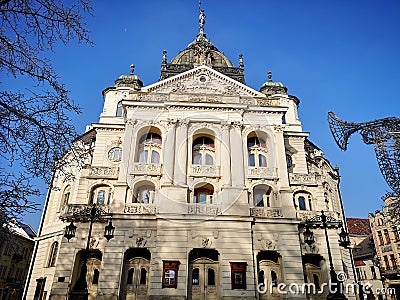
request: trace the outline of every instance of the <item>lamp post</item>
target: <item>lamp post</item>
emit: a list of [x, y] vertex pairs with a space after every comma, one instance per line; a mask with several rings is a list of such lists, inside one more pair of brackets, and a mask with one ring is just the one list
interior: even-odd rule
[[[69, 295], [70, 300], [88, 300], [88, 287], [86, 279], [87, 271], [87, 262], [89, 250], [93, 224], [94, 220], [103, 218], [111, 216], [111, 214], [96, 206], [96, 204], [93, 204], [92, 207], [87, 207], [77, 212], [73, 213], [73, 218], [89, 219], [89, 229], [87, 241], [85, 250], [83, 254], [81, 267], [79, 276], [76, 283], [73, 288]], [[66, 237], [68, 241], [75, 236], [76, 231], [76, 227], [71, 219], [71, 222], [65, 229], [64, 237]], [[114, 237], [115, 228], [112, 224], [111, 218], [108, 224], [105, 228], [104, 236], [108, 241]]]
[[[328, 235], [327, 228], [338, 228], [342, 227], [342, 221], [337, 220], [330, 216], [326, 216], [322, 210], [320, 215], [315, 216], [311, 219], [307, 219], [304, 223], [307, 228], [303, 234], [305, 243], [310, 245], [315, 242], [314, 235], [312, 231], [310, 231], [310, 227], [315, 227], [324, 229], [326, 243], [327, 245], [328, 255], [330, 266], [330, 276], [331, 282], [335, 288], [334, 292], [330, 287], [327, 299], [347, 299], [343, 292], [343, 288], [342, 283], [338, 280], [336, 271], [334, 269], [332, 255]], [[339, 245], [347, 248], [350, 244], [348, 233], [345, 232], [343, 228], [339, 235]]]

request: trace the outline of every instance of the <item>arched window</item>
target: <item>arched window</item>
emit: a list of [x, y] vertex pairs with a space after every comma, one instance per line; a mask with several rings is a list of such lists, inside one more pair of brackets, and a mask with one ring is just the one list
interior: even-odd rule
[[71, 192], [71, 189], [69, 185], [64, 189], [64, 192], [62, 196], [62, 205], [67, 205], [69, 201]]
[[208, 268], [208, 286], [214, 286], [215, 284], [215, 273], [214, 269], [210, 268]]
[[159, 164], [160, 162], [160, 158], [162, 139], [160, 135], [154, 132], [150, 132], [143, 135], [142, 136], [139, 141], [139, 147], [138, 162], [150, 164], [151, 163], [155, 164]]
[[193, 199], [194, 203], [205, 204], [213, 204], [214, 200], [213, 198], [214, 196], [214, 189], [212, 185], [210, 184], [206, 184], [202, 186], [194, 189], [194, 195]]
[[267, 167], [267, 153], [266, 144], [265, 140], [264, 140], [254, 134], [250, 136], [249, 136], [247, 140], [248, 156], [248, 166], [251, 167]]
[[127, 284], [130, 285], [128, 284], [133, 284], [133, 278], [135, 270], [136, 269], [133, 268], [129, 269], [127, 276]]
[[263, 185], [259, 185], [253, 188], [253, 205], [259, 207], [271, 207], [271, 194], [272, 190], [269, 186]]
[[192, 152], [193, 157], [192, 161], [194, 165], [214, 165], [215, 147], [213, 139], [209, 137], [205, 136], [203, 136], [196, 138], [193, 143]]
[[47, 266], [48, 267], [54, 267], [56, 263], [56, 261], [58, 250], [58, 242], [56, 241], [54, 242], [53, 242], [50, 248], [48, 261]]
[[116, 116], [119, 117], [123, 117], [124, 115], [122, 103], [122, 101], [119, 101], [117, 104]]
[[297, 210], [305, 211], [308, 210], [312, 210], [312, 200], [311, 195], [306, 192], [301, 192], [295, 194], [293, 199], [294, 205]]
[[192, 285], [199, 285], [199, 270], [198, 268], [194, 268], [192, 271]]
[[99, 271], [98, 269], [94, 269], [93, 274], [92, 284], [96, 284], [97, 286], [99, 279]]
[[291, 168], [293, 165], [293, 163], [292, 158], [290, 154], [286, 154], [286, 156], [287, 168]]
[[155, 195], [155, 189], [154, 185], [149, 184], [145, 184], [138, 187], [137, 187], [133, 201], [133, 203], [148, 204], [152, 204], [154, 203]]
[[111, 190], [112, 192], [111, 187], [110, 187], [106, 185], [102, 186], [98, 186], [93, 189], [91, 193], [90, 202], [92, 204], [105, 205], [109, 205], [111, 202], [111, 194], [112, 196]]
[[306, 204], [304, 196], [299, 196], [298, 199], [299, 210], [306, 210]]
[[258, 274], [258, 284], [263, 284], [263, 285], [265, 284], [264, 280], [265, 282], [265, 277], [264, 272], [262, 269]]
[[140, 280], [139, 284], [141, 285], [145, 285], [146, 284], [147, 270], [145, 268], [141, 268], [140, 276]]
[[315, 290], [318, 291], [320, 291], [320, 282], [319, 278], [317, 274], [313, 274], [312, 277], [313, 275], [313, 282], [315, 286]]
[[278, 283], [278, 278], [276, 272], [272, 270], [271, 273], [271, 283], [272, 287], [277, 287]]

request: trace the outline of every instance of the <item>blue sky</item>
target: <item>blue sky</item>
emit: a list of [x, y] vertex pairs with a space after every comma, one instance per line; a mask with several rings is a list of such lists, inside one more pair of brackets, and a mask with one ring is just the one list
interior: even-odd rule
[[[267, 70], [273, 71], [273, 81], [280, 81], [288, 88], [288, 92], [300, 99], [299, 115], [305, 131], [310, 132], [310, 140], [322, 149], [332, 164], [340, 166], [342, 196], [347, 216], [354, 217], [367, 217], [368, 213], [381, 208], [382, 203], [380, 198], [388, 188], [380, 173], [372, 146], [363, 144], [358, 134], [352, 137], [347, 151], [343, 152], [336, 146], [327, 125], [327, 111], [332, 110], [341, 118], [348, 121], [361, 122], [391, 116], [399, 116], [399, 97], [395, 91], [400, 83], [400, 63], [399, 59], [400, 33], [400, 1], [341, 0], [331, 1], [312, 0], [306, 1], [291, 0], [281, 1], [220, 1], [202, 0], [207, 17], [205, 31], [208, 37], [237, 66], [239, 53], [243, 53], [245, 68], [245, 77], [248, 85], [258, 90], [267, 79]], [[169, 61], [195, 38], [198, 31], [198, 2], [194, 0], [150, 1], [120, 1], [111, 3], [103, 0], [94, 2], [94, 15], [86, 20], [94, 43], [93, 47], [71, 43], [66, 47], [60, 45], [51, 56], [55, 67], [76, 101], [83, 108], [83, 114], [73, 118], [79, 132], [83, 133], [86, 125], [97, 121], [103, 105], [102, 90], [112, 85], [119, 75], [129, 73], [129, 64], [136, 64], [135, 74], [140, 76], [146, 86], [158, 80], [163, 49], [168, 51]], [[38, 228], [40, 214], [26, 216], [25, 221]]]

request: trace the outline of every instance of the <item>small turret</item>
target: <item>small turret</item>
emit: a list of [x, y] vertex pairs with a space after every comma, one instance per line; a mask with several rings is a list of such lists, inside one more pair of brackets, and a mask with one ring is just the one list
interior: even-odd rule
[[280, 94], [287, 94], [287, 88], [280, 82], [273, 82], [272, 79], [272, 72], [270, 71], [268, 71], [268, 81], [264, 83], [260, 89], [260, 93], [261, 92], [267, 95]]
[[143, 88], [143, 83], [138, 75], [134, 75], [134, 71], [135, 65], [131, 64], [130, 69], [130, 74], [128, 75], [122, 75], [116, 80], [115, 81], [115, 87], [131, 87], [137, 90], [140, 90], [142, 86]]

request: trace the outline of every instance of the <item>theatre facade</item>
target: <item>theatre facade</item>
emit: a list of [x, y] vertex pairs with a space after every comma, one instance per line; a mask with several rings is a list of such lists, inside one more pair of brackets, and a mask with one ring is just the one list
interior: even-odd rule
[[[247, 86], [244, 77], [244, 63], [241, 54], [236, 67], [204, 34], [204, 20], [200, 15], [200, 31], [193, 42], [169, 62], [164, 50], [159, 81], [144, 86], [132, 65], [130, 74], [120, 76], [112, 87], [103, 90], [104, 106], [98, 123], [94, 123], [75, 143], [65, 158], [62, 170], [56, 173], [45, 206], [27, 293], [27, 299], [66, 299], [79, 289], [79, 278], [82, 271], [82, 262], [86, 262], [87, 270], [85, 278], [89, 299], [300, 299], [325, 299], [327, 294], [278, 293], [278, 283], [293, 284], [313, 283], [318, 287], [330, 280], [328, 250], [323, 229], [313, 228], [315, 243], [304, 243], [305, 221], [323, 213], [338, 221], [345, 220], [340, 194], [338, 168], [333, 168], [320, 149], [308, 139], [308, 133], [303, 131], [298, 113], [299, 99], [287, 93], [287, 89], [282, 83], [273, 81], [271, 72], [259, 91]], [[345, 273], [353, 280], [349, 251], [338, 244], [339, 228], [327, 228], [335, 271]], [[68, 240], [63, 233], [72, 220], [76, 228], [75, 235]], [[115, 230], [109, 241], [104, 236], [104, 228], [111, 220]], [[95, 205], [97, 211], [90, 231], [90, 216], [85, 214]], [[257, 286], [265, 289], [266, 282], [267, 293], [259, 293]]]

